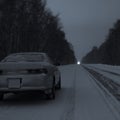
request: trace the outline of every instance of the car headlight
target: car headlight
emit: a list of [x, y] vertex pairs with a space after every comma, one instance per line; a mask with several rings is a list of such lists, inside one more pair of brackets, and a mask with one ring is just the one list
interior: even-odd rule
[[29, 74], [43, 74], [41, 73], [47, 74], [48, 73], [47, 69], [31, 69], [27, 70]]

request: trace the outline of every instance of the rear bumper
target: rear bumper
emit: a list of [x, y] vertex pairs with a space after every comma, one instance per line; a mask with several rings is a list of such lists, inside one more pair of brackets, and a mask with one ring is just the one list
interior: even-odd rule
[[34, 87], [36, 88], [31, 87], [27, 87], [25, 88], [14, 89], [4, 88], [0, 88], [0, 92], [5, 93], [17, 93], [30, 92], [44, 92], [50, 90], [52, 88], [42, 87], [36, 87], [38, 88]]
[[[9, 92], [28, 92], [32, 91], [30, 92], [35, 91], [45, 91], [51, 88], [52, 88], [52, 77], [48, 77], [48, 76], [44, 74], [42, 75], [15, 75], [17, 76], [13, 75], [5, 76], [0, 76], [0, 92], [8, 93]], [[10, 82], [8, 81], [12, 79], [18, 80], [20, 79], [20, 83], [19, 82], [16, 84], [20, 84], [18, 85], [16, 86], [18, 87], [12, 86], [14, 87], [9, 86], [9, 84]]]

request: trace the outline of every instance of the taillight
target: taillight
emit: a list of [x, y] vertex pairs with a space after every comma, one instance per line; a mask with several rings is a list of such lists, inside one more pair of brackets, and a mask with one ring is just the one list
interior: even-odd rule
[[28, 72], [30, 74], [43, 74], [41, 73], [47, 74], [48, 73], [47, 69], [29, 69]]

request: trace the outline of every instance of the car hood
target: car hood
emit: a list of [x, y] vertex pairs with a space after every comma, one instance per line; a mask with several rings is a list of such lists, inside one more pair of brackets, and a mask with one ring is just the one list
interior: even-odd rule
[[17, 70], [30, 69], [35, 69], [48, 68], [52, 68], [55, 66], [51, 64], [46, 62], [3, 62], [5, 63], [1, 62], [0, 65], [0, 70]]

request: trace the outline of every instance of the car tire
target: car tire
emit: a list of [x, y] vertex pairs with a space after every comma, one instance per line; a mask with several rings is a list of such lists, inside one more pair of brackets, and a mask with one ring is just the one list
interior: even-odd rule
[[51, 89], [51, 91], [48, 95], [47, 93], [47, 99], [54, 100], [55, 98], [55, 81], [53, 81], [53, 85]]
[[0, 101], [2, 101], [4, 97], [4, 94], [2, 93], [0, 93]]
[[61, 89], [61, 77], [59, 77], [59, 81], [57, 85], [56, 84], [56, 89], [59, 90]]

